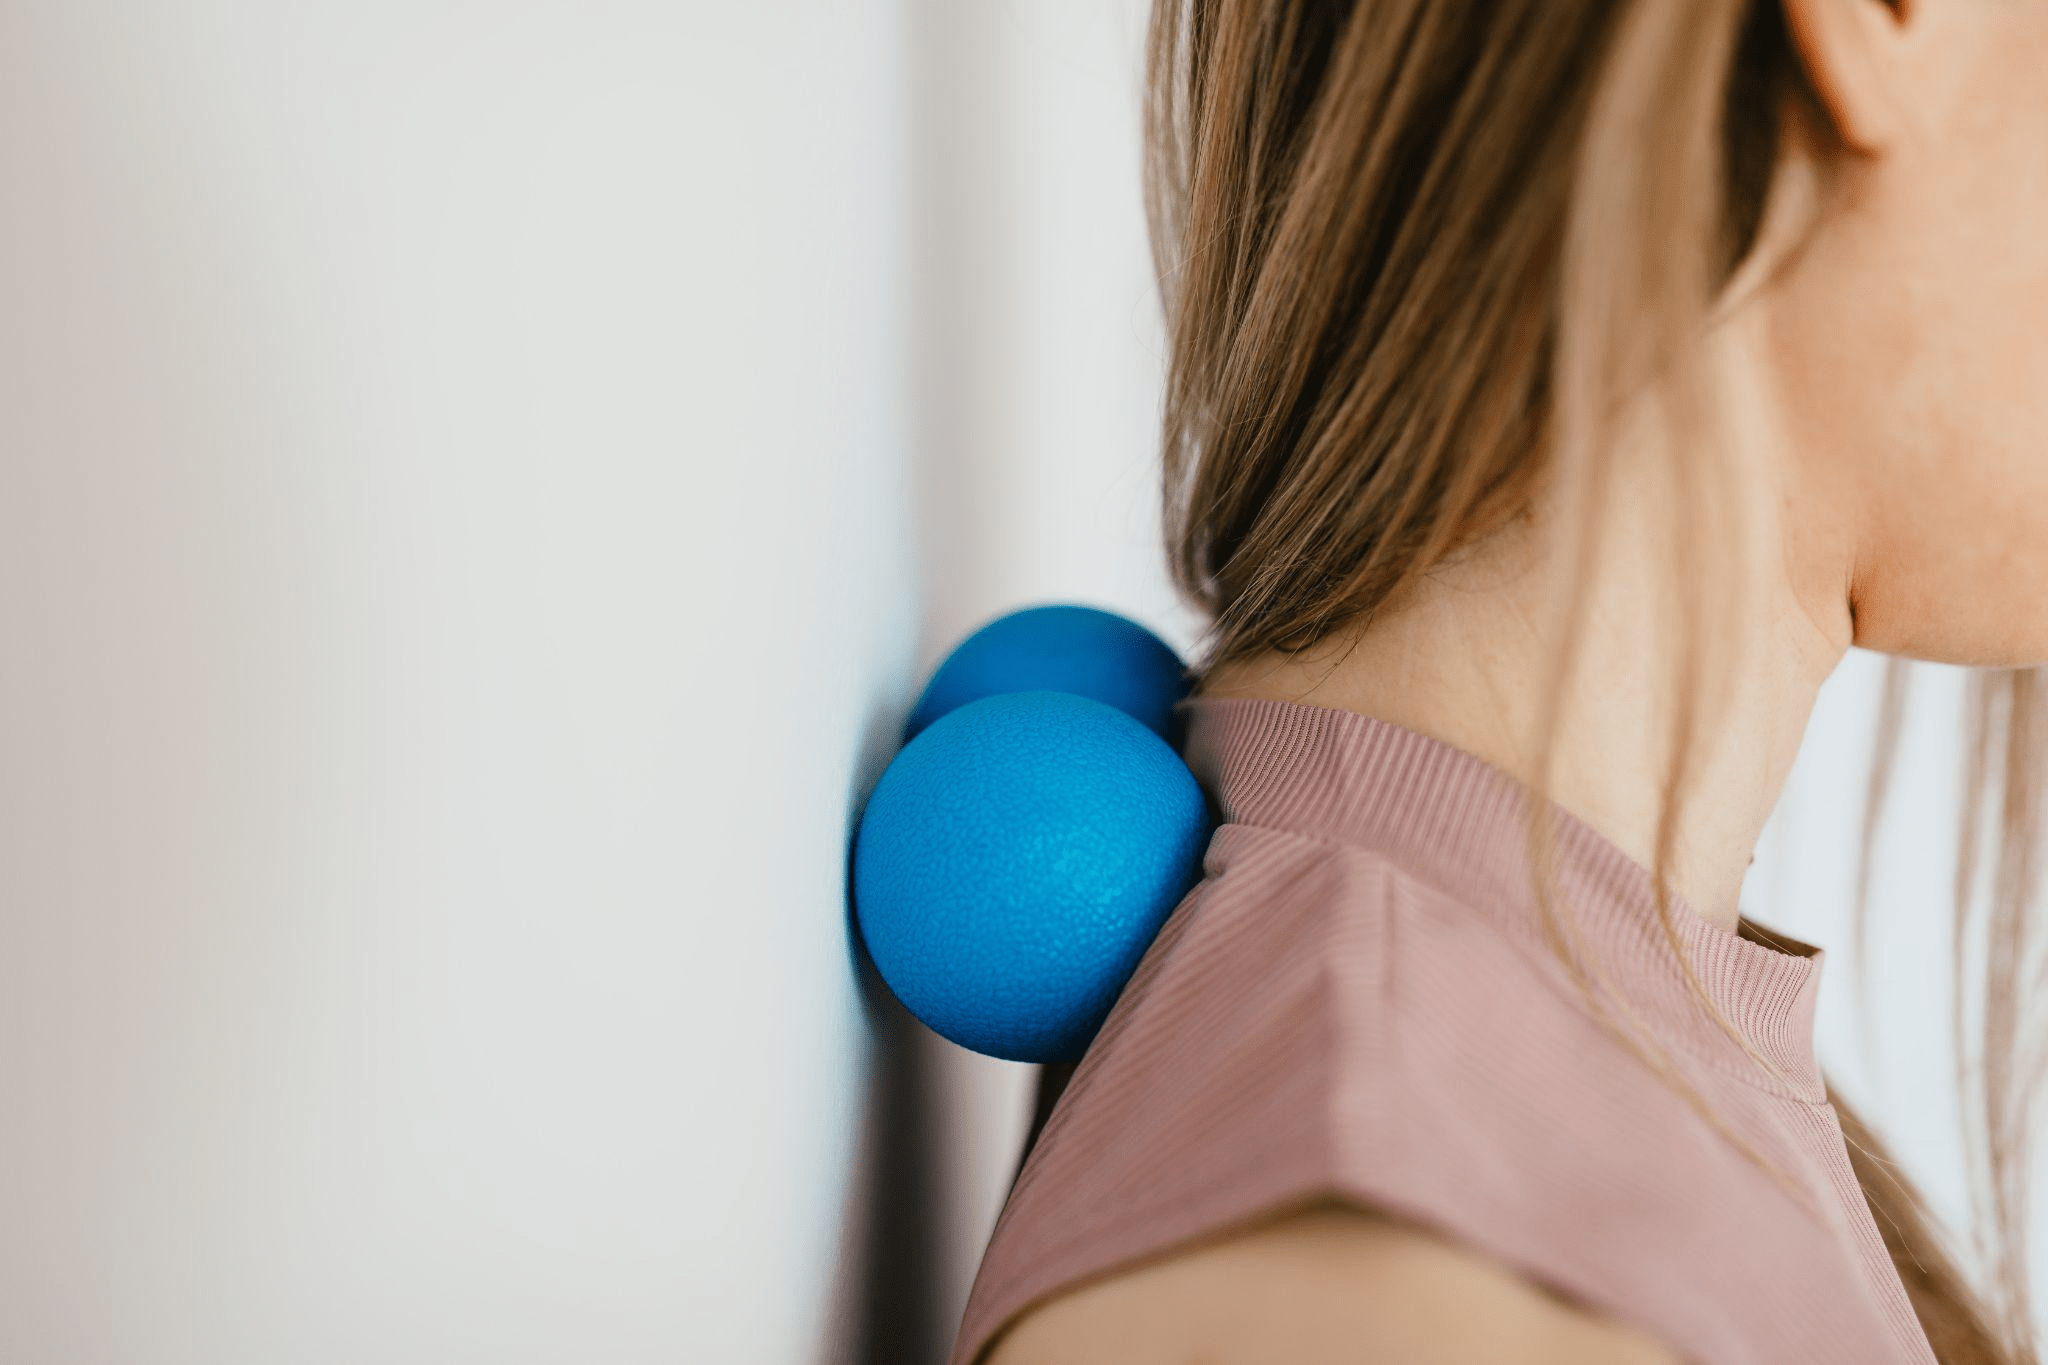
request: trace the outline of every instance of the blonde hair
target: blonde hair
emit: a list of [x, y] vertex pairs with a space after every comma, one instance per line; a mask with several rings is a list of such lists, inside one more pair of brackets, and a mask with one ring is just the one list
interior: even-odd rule
[[[1145, 190], [1169, 343], [1162, 446], [1167, 553], [1176, 586], [1210, 618], [1195, 675], [1270, 652], [1298, 653], [1373, 615], [1434, 564], [1523, 515], [1544, 476], [1556, 476], [1581, 554], [1545, 702], [1536, 796], [1547, 792], [1615, 455], [1614, 414], [1654, 381], [1687, 440], [1672, 444], [1668, 468], [1695, 513], [1672, 526], [1685, 633], [1652, 878], [1665, 942], [1706, 1011], [1767, 1071], [1777, 1071], [1709, 1001], [1679, 943], [1667, 874], [1696, 745], [1727, 700], [1731, 598], [1702, 591], [1741, 563], [1731, 455], [1707, 403], [1698, 344], [1717, 294], [1755, 241], [1787, 104], [1817, 111], [1774, 0], [1376, 0], [1155, 0], [1148, 43]], [[1940, 1361], [2034, 1363], [2025, 1261], [2028, 1119], [2037, 1070], [2021, 1066], [2018, 978], [2029, 954], [2044, 733], [2034, 669], [1978, 673], [1956, 905], [1959, 1085], [1963, 953], [1984, 798], [1995, 780], [2003, 796], [1984, 1014], [1983, 1172], [1971, 1147], [1986, 1229], [1996, 1234], [1995, 1312], [1971, 1292], [1918, 1194], [1858, 1116], [1834, 1099], [1862, 1190]], [[1725, 1124], [1663, 1053], [1611, 1016], [1606, 1000], [1637, 1022], [1556, 901], [1547, 802], [1530, 800], [1529, 845], [1545, 933], [1599, 1019], [1809, 1208], [1812, 1196]], [[1871, 847], [1896, 745], [1905, 675], [1898, 659], [1888, 667], [1855, 911], [1861, 946]]]

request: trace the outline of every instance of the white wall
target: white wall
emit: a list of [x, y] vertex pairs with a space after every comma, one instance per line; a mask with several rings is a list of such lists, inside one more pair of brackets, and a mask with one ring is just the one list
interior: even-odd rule
[[876, 1059], [848, 957], [843, 887], [848, 812], [908, 702], [919, 629], [907, 379], [903, 29], [891, 5], [392, 0], [273, 5], [216, 0], [18, 1], [0, 12], [0, 1356], [13, 1365], [232, 1365], [236, 1362], [799, 1361], [839, 1357], [860, 1326], [861, 1290], [834, 1277], [858, 1261], [860, 1140]]

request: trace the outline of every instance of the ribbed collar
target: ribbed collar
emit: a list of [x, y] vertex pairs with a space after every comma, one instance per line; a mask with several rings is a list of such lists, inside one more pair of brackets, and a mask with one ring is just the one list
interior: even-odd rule
[[[1375, 851], [1541, 943], [1524, 837], [1524, 783], [1470, 752], [1403, 726], [1352, 711], [1266, 698], [1192, 697], [1177, 704], [1187, 721], [1183, 755], [1228, 824], [1259, 826]], [[1736, 933], [1705, 919], [1680, 895], [1669, 900], [1676, 933], [1706, 993], [1753, 1046], [1784, 1072], [1792, 1086], [1779, 1086], [1718, 1028], [1690, 994], [1658, 927], [1651, 870], [1554, 801], [1558, 883], [1588, 944], [1661, 1042], [1767, 1090], [1815, 1103], [1826, 1099], [1814, 1049], [1815, 1008], [1824, 950], [1743, 918]]]

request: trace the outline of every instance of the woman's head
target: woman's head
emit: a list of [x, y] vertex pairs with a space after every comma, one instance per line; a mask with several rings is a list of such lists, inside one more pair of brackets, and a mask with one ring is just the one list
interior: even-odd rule
[[[1208, 6], [1162, 63], [1186, 63], [1185, 101], [1157, 100], [1154, 114], [1204, 125], [1154, 128], [1153, 221], [1176, 333], [1167, 447], [1180, 581], [1217, 614], [1217, 660], [1289, 645], [1334, 610], [1368, 612], [1404, 570], [1509, 521], [1574, 438], [1596, 441], [1601, 408], [1642, 391], [1648, 369], [1685, 361], [1713, 303], [1755, 324], [1774, 420], [1799, 496], [1788, 531], [1849, 562], [1856, 645], [1941, 662], [2018, 666], [2048, 659], [2048, 475], [2048, 57], [2048, 7], [1989, 0], [1886, 4], [1878, 0], [1500, 0], [1483, 6], [1404, 0], [1377, 4], [1236, 3]], [[1271, 572], [1275, 561], [1312, 567], [1290, 581]]]
[[[2048, 96], [2048, 5], [1981, 0], [1154, 0], [1146, 182], [1170, 346], [1163, 440], [1168, 555], [1177, 584], [1212, 620], [1196, 676], [1241, 661], [1300, 652], [1369, 623], [1444, 557], [1520, 524], [1552, 498], [1597, 533], [1607, 488], [1653, 463], [1679, 493], [1669, 531], [1687, 653], [1655, 866], [1660, 897], [1687, 761], [1729, 673], [1741, 604], [1722, 588], [1767, 556], [1836, 644], [2017, 671], [2048, 657], [2048, 456]], [[2021, 942], [2043, 737], [2031, 671], [1988, 674], [1974, 773], [2005, 783], [1995, 936]], [[2024, 1107], [1986, 1098], [1997, 1230], [2018, 1241], [2010, 1180], [2023, 1163]], [[1945, 1359], [1986, 1335], [1946, 1272], [1907, 1284]], [[1575, 610], [1555, 633], [1559, 661], [1538, 768], [1547, 774], [1567, 662], [1584, 620]], [[1987, 1075], [2010, 1067], [2017, 1016], [1987, 1004]], [[1882, 1221], [1917, 1227], [1896, 1183], [1865, 1185]], [[2003, 1336], [2019, 1341], [2024, 1289], [2008, 1256]], [[1944, 1260], [1919, 1233], [1895, 1253], [1937, 1269]], [[2017, 964], [2002, 964], [1987, 999], [2010, 1001]], [[1973, 804], [1965, 818], [1964, 872], [1975, 854]], [[1648, 411], [1662, 440], [1633, 442]]]

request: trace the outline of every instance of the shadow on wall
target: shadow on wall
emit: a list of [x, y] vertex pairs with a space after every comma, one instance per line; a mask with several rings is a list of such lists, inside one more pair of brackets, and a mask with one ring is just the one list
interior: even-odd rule
[[941, 1300], [946, 1249], [944, 1138], [938, 1079], [938, 1050], [946, 1045], [912, 1016], [887, 988], [860, 940], [851, 896], [853, 839], [859, 811], [897, 746], [903, 720], [899, 709], [880, 707], [869, 717], [848, 810], [846, 880], [849, 892], [842, 927], [869, 1033], [868, 1066], [860, 1103], [858, 1141], [847, 1181], [836, 1275], [819, 1359], [839, 1365], [939, 1365], [951, 1349], [952, 1335]]
[[872, 1047], [856, 1160], [849, 1179], [829, 1337], [822, 1358], [851, 1365], [913, 1365], [943, 1362], [952, 1344], [939, 1300], [944, 1244], [943, 1194], [932, 1054], [936, 1041], [891, 995], [864, 950], [855, 946], [861, 995], [870, 1022]]

